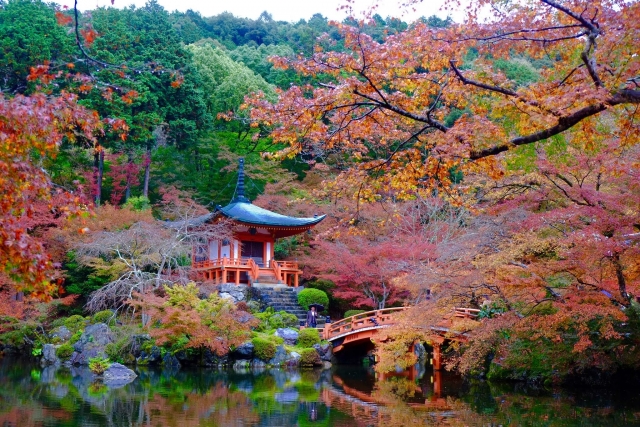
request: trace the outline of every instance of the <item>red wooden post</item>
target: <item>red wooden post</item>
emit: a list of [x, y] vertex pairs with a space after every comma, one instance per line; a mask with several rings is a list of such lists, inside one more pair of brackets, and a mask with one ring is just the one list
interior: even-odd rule
[[441, 368], [441, 351], [440, 344], [433, 343], [433, 357], [432, 362], [434, 371], [439, 371]]

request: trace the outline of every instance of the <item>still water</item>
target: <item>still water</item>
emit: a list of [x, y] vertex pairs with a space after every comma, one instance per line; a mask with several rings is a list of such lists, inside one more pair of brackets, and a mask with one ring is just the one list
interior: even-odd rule
[[121, 427], [272, 426], [380, 426], [386, 427], [422, 425], [449, 426], [640, 426], [640, 394], [636, 390], [604, 389], [529, 389], [517, 384], [466, 383], [454, 375], [412, 372], [385, 378], [376, 378], [372, 370], [360, 367], [335, 367], [331, 370], [291, 371], [279, 369], [249, 372], [190, 370], [169, 371], [138, 369], [138, 378], [131, 383], [117, 387], [108, 387], [94, 380], [88, 369], [42, 367], [0, 359], [0, 427], [91, 427], [106, 426]]

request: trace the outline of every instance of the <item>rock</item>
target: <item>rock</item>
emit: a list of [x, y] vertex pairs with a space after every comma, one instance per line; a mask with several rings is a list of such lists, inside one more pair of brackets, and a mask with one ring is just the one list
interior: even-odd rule
[[332, 365], [332, 363], [328, 361], [323, 361], [322, 364], [322, 368], [325, 370], [331, 369]]
[[300, 397], [298, 391], [294, 389], [289, 389], [291, 390], [286, 390], [282, 392], [275, 393], [274, 398], [275, 401], [281, 403], [299, 403]]
[[250, 365], [252, 369], [257, 370], [264, 370], [266, 366], [266, 363], [259, 359], [253, 359]]
[[313, 347], [316, 350], [322, 361], [330, 362], [333, 356], [333, 348], [331, 344], [327, 343], [323, 344], [314, 344]]
[[419, 342], [414, 345], [414, 353], [417, 357], [418, 363], [423, 364], [426, 362], [427, 358], [427, 352], [423, 344]]
[[247, 302], [247, 303], [248, 308], [250, 309], [252, 313], [260, 312], [262, 308], [261, 304], [257, 301], [253, 300], [251, 300]]
[[295, 367], [299, 366], [301, 358], [301, 355], [298, 353], [293, 351], [289, 354], [289, 358], [285, 364], [289, 367]]
[[179, 361], [175, 356], [168, 353], [162, 358], [162, 363], [164, 367], [170, 370], [176, 370], [180, 369], [181, 365]]
[[239, 346], [233, 351], [232, 355], [237, 357], [240, 359], [250, 359], [253, 357], [254, 353], [254, 348], [255, 348], [254, 344], [250, 341], [244, 343]]
[[56, 350], [54, 344], [44, 344], [42, 351], [42, 355], [41, 364], [42, 366], [53, 365], [60, 365], [60, 359], [56, 355]]
[[108, 326], [103, 323], [99, 323], [86, 327], [84, 332], [74, 346], [75, 353], [71, 357], [70, 362], [73, 364], [88, 364], [90, 359], [94, 357], [99, 357], [106, 358], [105, 346], [114, 341], [113, 336]]
[[236, 311], [236, 320], [241, 323], [245, 324], [255, 319], [255, 318], [252, 314], [245, 311], [244, 311], [238, 310], [240, 311]]
[[65, 326], [60, 326], [52, 331], [51, 336], [52, 339], [55, 340], [62, 342], [63, 341], [67, 341], [71, 338], [72, 334], [69, 329]]
[[213, 352], [209, 349], [205, 349], [203, 356], [203, 362], [204, 366], [210, 367], [223, 366], [228, 364], [229, 360], [229, 355], [219, 356]]
[[285, 346], [280, 345], [276, 347], [276, 352], [274, 356], [268, 363], [270, 365], [275, 366], [279, 366], [286, 363], [289, 358], [289, 355], [284, 347]]
[[285, 343], [291, 345], [295, 345], [298, 339], [299, 333], [295, 329], [287, 328], [278, 328], [275, 333], [275, 335], [280, 337], [283, 338]]
[[233, 284], [222, 284], [218, 286], [218, 290], [222, 298], [232, 299], [234, 303], [245, 300], [246, 286], [242, 285], [237, 286]]
[[162, 359], [161, 354], [160, 348], [156, 346], [153, 346], [148, 355], [145, 351], [141, 351], [139, 355], [136, 359], [136, 363], [142, 365], [156, 365], [160, 363]]
[[129, 383], [133, 381], [137, 376], [134, 371], [130, 369], [119, 363], [112, 363], [108, 369], [103, 373], [103, 382], [108, 385], [113, 386], [121, 386]]

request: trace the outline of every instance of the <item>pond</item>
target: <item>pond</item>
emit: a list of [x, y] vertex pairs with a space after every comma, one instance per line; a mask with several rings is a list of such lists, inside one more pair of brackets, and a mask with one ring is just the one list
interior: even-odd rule
[[623, 426], [640, 425], [640, 396], [636, 390], [606, 389], [531, 389], [519, 384], [490, 384], [486, 382], [469, 383], [454, 375], [408, 372], [380, 378], [369, 368], [340, 365], [329, 370], [292, 371], [277, 369], [250, 372], [195, 370], [168, 371], [137, 368], [138, 379], [119, 387], [108, 387], [94, 380], [86, 368], [45, 368], [5, 359], [0, 361], [0, 427], [80, 427], [117, 426], [139, 427], [254, 426], [410, 426], [415, 425], [478, 426]]

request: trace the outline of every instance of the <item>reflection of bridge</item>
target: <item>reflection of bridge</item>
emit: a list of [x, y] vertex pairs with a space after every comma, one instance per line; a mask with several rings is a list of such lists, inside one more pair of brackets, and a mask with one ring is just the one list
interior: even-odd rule
[[[341, 351], [349, 344], [368, 341], [382, 329], [387, 328], [396, 324], [395, 315], [407, 309], [407, 306], [397, 308], [389, 308], [361, 313], [332, 323], [325, 324], [322, 334], [322, 338], [332, 343], [334, 353]], [[441, 354], [440, 346], [444, 343], [445, 339], [463, 341], [467, 339], [464, 334], [452, 334], [451, 328], [455, 319], [476, 319], [480, 310], [468, 308], [454, 308], [450, 315], [437, 324], [431, 327], [431, 341], [434, 349], [433, 366], [436, 371], [440, 369]]]
[[[337, 376], [333, 376], [333, 382], [339, 387], [331, 386], [323, 388], [322, 395], [323, 402], [329, 407], [333, 407], [345, 413], [351, 414], [355, 419], [364, 421], [363, 425], [368, 425], [367, 421], [374, 419], [378, 420], [379, 424], [384, 421], [385, 407], [392, 407], [400, 404], [405, 406], [414, 410], [424, 410], [447, 411], [451, 410], [450, 404], [446, 398], [441, 396], [441, 373], [435, 370], [432, 378], [433, 388], [433, 395], [425, 399], [424, 403], [412, 402], [414, 403], [405, 402], [401, 403], [396, 399], [389, 397], [386, 398], [382, 395], [377, 398], [370, 394], [356, 389], [347, 385]], [[414, 381], [411, 370], [405, 372], [408, 376], [408, 380]]]

